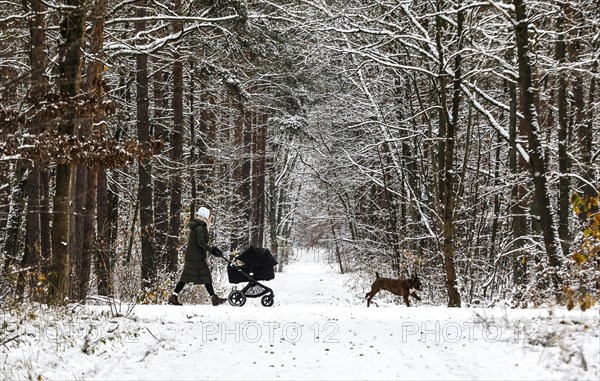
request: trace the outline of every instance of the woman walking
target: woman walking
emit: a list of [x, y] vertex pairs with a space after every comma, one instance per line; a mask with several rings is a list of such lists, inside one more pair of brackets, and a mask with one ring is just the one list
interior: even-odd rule
[[219, 251], [218, 248], [209, 246], [209, 232], [211, 223], [212, 215], [211, 211], [207, 207], [202, 207], [197, 210], [194, 218], [192, 218], [188, 224], [190, 230], [190, 234], [185, 254], [185, 263], [181, 277], [174, 290], [168, 299], [168, 304], [175, 305], [182, 305], [177, 298], [179, 294], [187, 283], [200, 284], [204, 284], [209, 295], [213, 306], [219, 305], [227, 301], [215, 294], [212, 282], [211, 272], [206, 261], [207, 252], [215, 253]]

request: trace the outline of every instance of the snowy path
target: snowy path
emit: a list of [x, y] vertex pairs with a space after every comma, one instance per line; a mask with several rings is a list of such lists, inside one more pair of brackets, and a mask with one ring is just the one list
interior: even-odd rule
[[[529, 319], [538, 319], [542, 325], [547, 313], [533, 310], [528, 316], [507, 317], [512, 311], [490, 310], [483, 313], [507, 320], [505, 328], [494, 322], [486, 330], [484, 318], [479, 325], [474, 323], [475, 313], [469, 309], [451, 310], [441, 307], [418, 307], [409, 309], [401, 305], [367, 309], [363, 300], [347, 293], [346, 278], [336, 274], [313, 253], [305, 253], [267, 284], [275, 291], [275, 305], [270, 308], [261, 307], [259, 299], [249, 299], [244, 307], [186, 306], [182, 307], [158, 306], [138, 307], [139, 323], [146, 324], [152, 334], [141, 337], [128, 359], [115, 366], [100, 369], [94, 379], [417, 379], [518, 379], [529, 380], [570, 378], [578, 375], [562, 373], [558, 364], [555, 369], [546, 369], [543, 359], [552, 355], [550, 348], [525, 346], [524, 342], [539, 330]], [[140, 351], [140, 345], [148, 348]]]
[[[313, 253], [305, 252], [267, 284], [275, 291], [275, 306], [262, 308], [259, 299], [248, 299], [244, 307], [198, 305], [174, 306], [135, 306], [132, 319], [119, 319], [119, 330], [139, 333], [135, 338], [123, 334], [113, 341], [102, 340], [116, 334], [98, 328], [83, 354], [80, 341], [72, 345], [39, 343], [20, 353], [10, 352], [2, 364], [29, 369], [13, 369], [20, 379], [36, 378], [39, 373], [44, 379], [127, 380], [196, 380], [215, 379], [238, 380], [314, 379], [335, 380], [373, 379], [448, 380], [494, 379], [521, 380], [598, 379], [600, 363], [598, 310], [566, 312], [563, 308], [551, 310], [455, 309], [417, 305], [413, 308], [392, 304], [367, 308], [362, 295], [348, 293], [348, 277], [338, 274]], [[80, 332], [86, 332], [90, 323], [86, 321]], [[97, 311], [98, 307], [85, 307]]]

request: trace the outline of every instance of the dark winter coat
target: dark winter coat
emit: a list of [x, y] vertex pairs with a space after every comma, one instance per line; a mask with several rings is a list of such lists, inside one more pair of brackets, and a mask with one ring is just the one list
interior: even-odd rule
[[188, 225], [190, 229], [190, 234], [187, 247], [185, 253], [185, 262], [180, 281], [185, 283], [204, 284], [212, 283], [211, 273], [206, 260], [207, 253], [212, 248], [208, 245], [209, 241], [209, 236], [206, 222], [196, 219], [191, 219]]

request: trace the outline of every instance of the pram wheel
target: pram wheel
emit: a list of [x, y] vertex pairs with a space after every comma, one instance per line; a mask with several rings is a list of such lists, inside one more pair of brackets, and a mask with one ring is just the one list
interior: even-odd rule
[[238, 290], [235, 290], [230, 293], [228, 297], [229, 303], [233, 306], [238, 306], [240, 307], [244, 305], [246, 301], [246, 297], [245, 296], [242, 292]]
[[273, 295], [266, 295], [261, 298], [261, 304], [266, 307], [268, 307], [273, 306], [274, 302], [274, 300]]

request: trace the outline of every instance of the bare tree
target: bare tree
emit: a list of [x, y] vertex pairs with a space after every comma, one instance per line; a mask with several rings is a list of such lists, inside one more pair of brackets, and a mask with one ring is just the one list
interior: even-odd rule
[[515, 31], [519, 70], [520, 104], [523, 115], [525, 129], [528, 137], [530, 160], [530, 169], [534, 185], [536, 200], [539, 205], [541, 222], [548, 261], [554, 272], [552, 278], [556, 292], [560, 290], [561, 281], [558, 271], [563, 260], [563, 256], [556, 223], [554, 209], [551, 203], [547, 178], [547, 172], [544, 160], [544, 154], [541, 143], [541, 132], [538, 124], [535, 106], [529, 52], [528, 28], [529, 24], [524, 1], [520, 0], [514, 0], [516, 19]]

